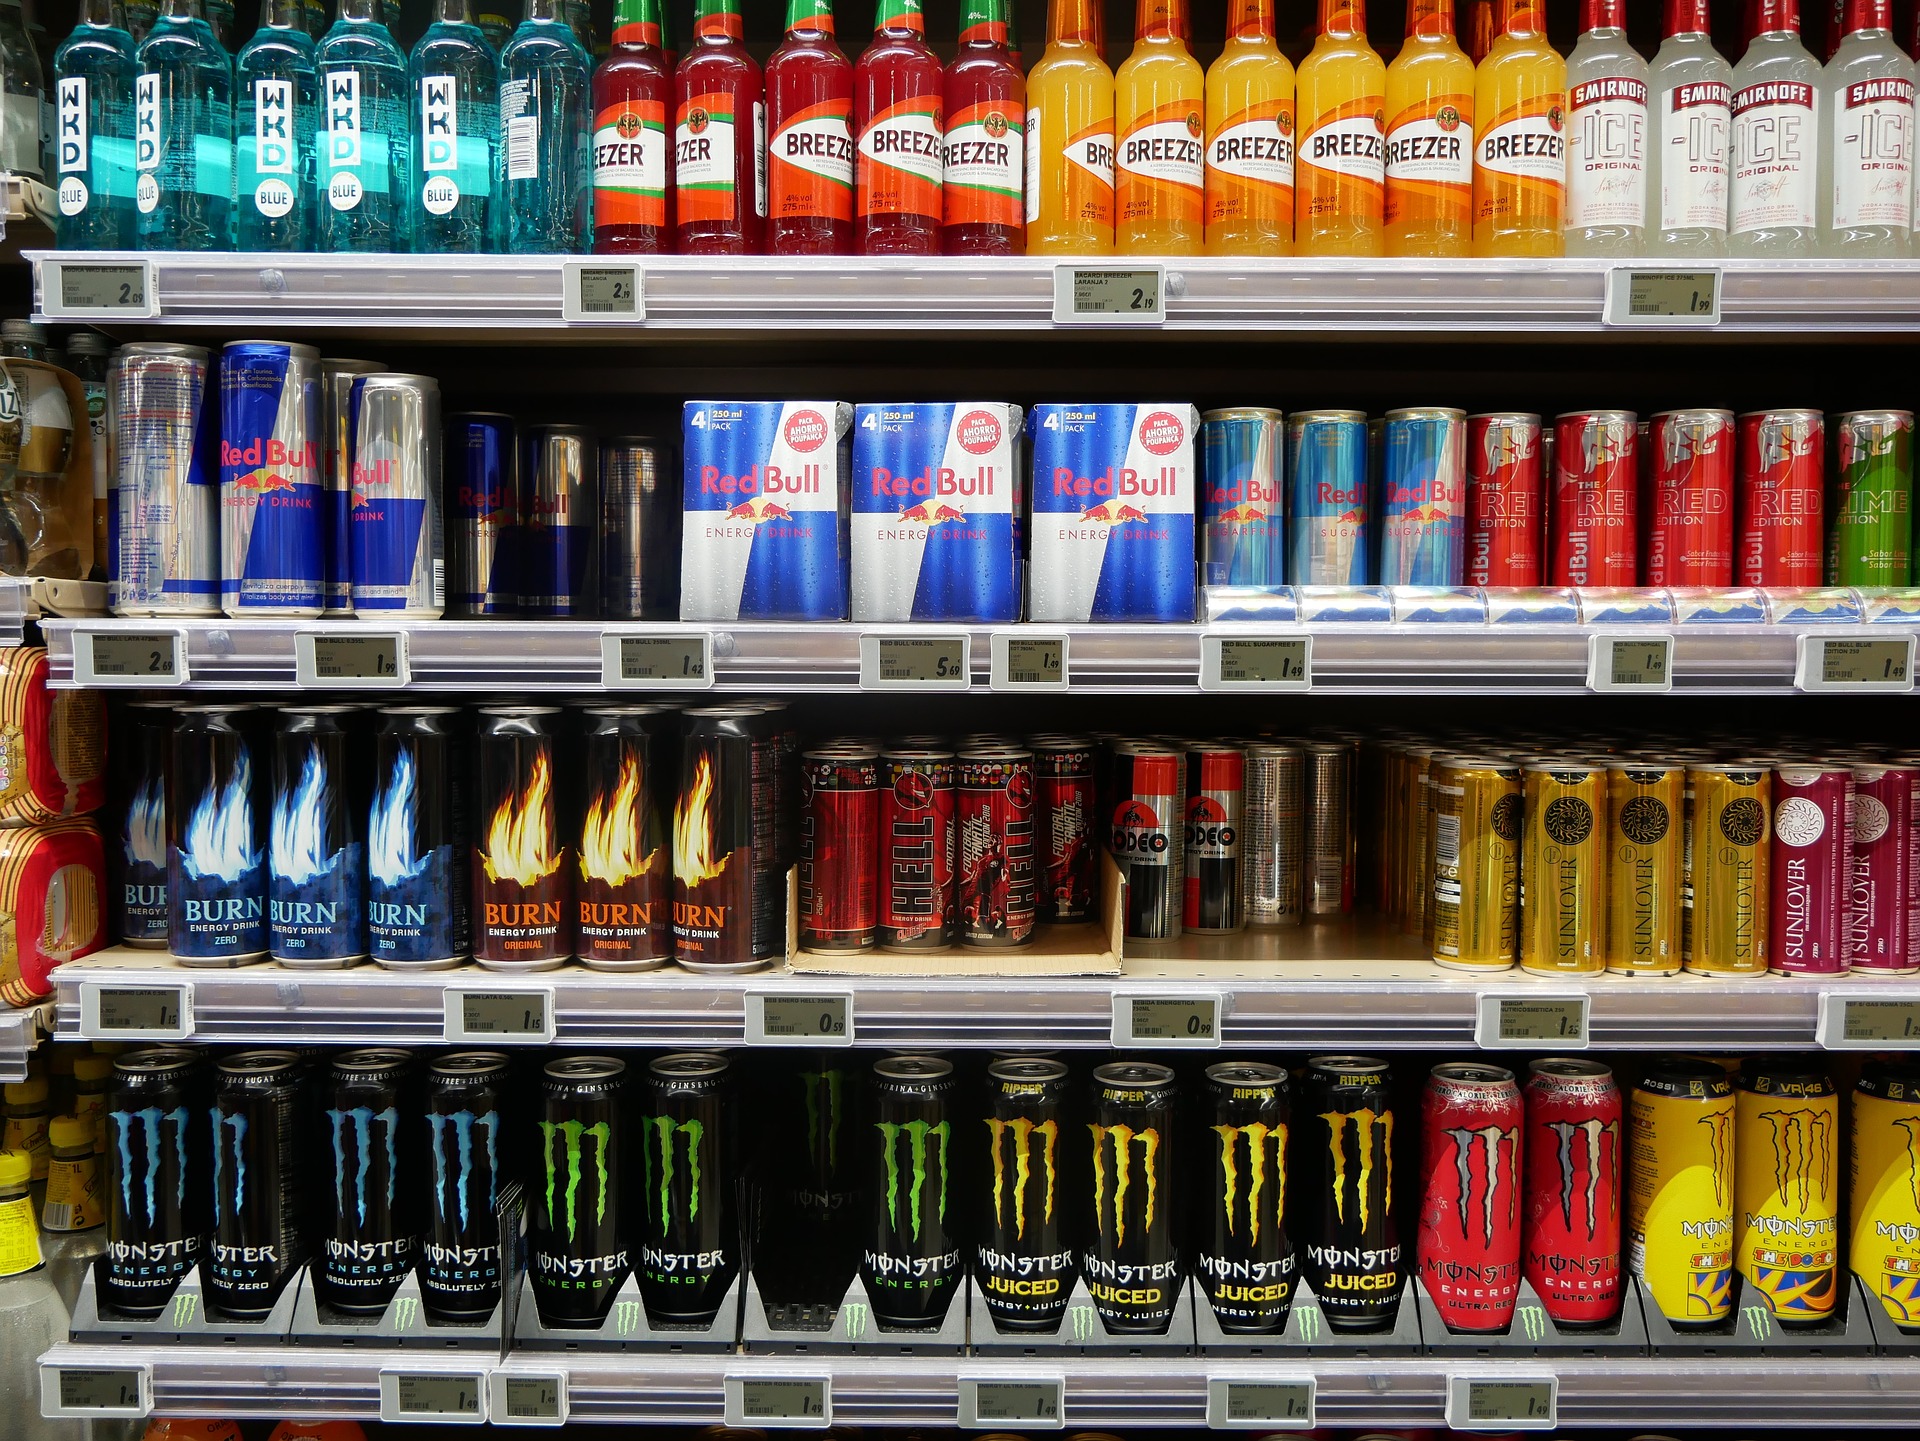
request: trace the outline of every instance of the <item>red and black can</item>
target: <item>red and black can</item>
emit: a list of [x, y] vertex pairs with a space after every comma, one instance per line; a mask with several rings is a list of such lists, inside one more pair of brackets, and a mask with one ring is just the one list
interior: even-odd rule
[[800, 893], [800, 944], [809, 949], [843, 951], [872, 949], [877, 943], [879, 923], [879, 764], [877, 751], [868, 745], [839, 744], [807, 750], [800, 758], [801, 798], [798, 869]]
[[1095, 755], [1093, 741], [1081, 736], [1032, 737], [1038, 817], [1040, 881], [1039, 920], [1044, 923], [1083, 922], [1094, 915], [1098, 858], [1093, 834]]
[[579, 877], [575, 897], [577, 952], [580, 960], [595, 969], [636, 972], [661, 966], [672, 958], [670, 850], [667, 803], [674, 793], [668, 756], [673, 711], [659, 705], [588, 706], [585, 743], [586, 803], [577, 855]]
[[1543, 513], [1543, 450], [1540, 416], [1528, 413], [1493, 413], [1467, 418], [1468, 485], [1465, 580], [1472, 586], [1533, 587], [1542, 583], [1541, 524]]
[[559, 966], [574, 955], [572, 869], [557, 797], [560, 792], [553, 729], [558, 707], [493, 706], [481, 708], [476, 740], [478, 800], [472, 883], [474, 891], [473, 956], [482, 966], [499, 970], [541, 970]]
[[1112, 855], [1126, 877], [1125, 936], [1129, 939], [1154, 941], [1175, 938], [1181, 934], [1184, 905], [1184, 826], [1178, 820], [1185, 810], [1185, 754], [1168, 746], [1150, 742], [1123, 741], [1113, 747], [1111, 777], [1113, 808], [1109, 843]]
[[1185, 863], [1183, 928], [1205, 934], [1230, 934], [1244, 929], [1246, 912], [1240, 837], [1244, 807], [1246, 752], [1244, 747], [1202, 742], [1187, 747], [1187, 780], [1184, 831]]
[[1735, 436], [1733, 414], [1725, 410], [1693, 409], [1664, 412], [1653, 416], [1650, 433], [1653, 467], [1645, 582], [1649, 586], [1726, 587], [1733, 583]]
[[1556, 418], [1556, 438], [1549, 532], [1551, 555], [1550, 583], [1557, 586], [1598, 587], [1634, 586], [1637, 582], [1638, 510], [1638, 428], [1633, 412], [1603, 410], [1563, 414]]
[[1499, 1331], [1511, 1323], [1520, 1285], [1521, 1218], [1520, 1214], [1523, 1102], [1512, 1071], [1478, 1062], [1447, 1062], [1432, 1068], [1422, 1100], [1422, 1192], [1418, 1248], [1421, 1281], [1448, 1329], [1458, 1332]]
[[1031, 941], [1036, 919], [1036, 885], [1033, 753], [1022, 748], [1007, 746], [963, 751], [957, 761], [956, 831], [959, 855], [959, 904], [962, 945], [985, 947], [1019, 946]]
[[1824, 414], [1817, 410], [1788, 409], [1745, 413], [1738, 417], [1735, 521], [1737, 530], [1737, 582], [1746, 586], [1809, 587], [1822, 585], [1824, 570]]
[[678, 962], [691, 970], [736, 971], [756, 969], [785, 956], [786, 873], [782, 863], [776, 798], [783, 746], [759, 707], [717, 706], [685, 711], [678, 800], [674, 812], [674, 940]]
[[1548, 1316], [1560, 1327], [1603, 1326], [1615, 1320], [1621, 1304], [1622, 1097], [1609, 1066], [1580, 1058], [1546, 1058], [1532, 1061], [1524, 1094], [1525, 1219], [1522, 1252], [1522, 1274], [1538, 1295]]
[[888, 951], [941, 950], [955, 943], [955, 759], [949, 750], [929, 749], [889, 749], [880, 756], [880, 862], [879, 945]]

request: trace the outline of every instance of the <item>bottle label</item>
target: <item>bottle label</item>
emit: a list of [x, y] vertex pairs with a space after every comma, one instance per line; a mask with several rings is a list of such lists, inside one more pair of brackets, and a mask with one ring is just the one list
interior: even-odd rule
[[1560, 93], [1532, 96], [1496, 115], [1476, 143], [1476, 222], [1489, 221], [1502, 226], [1544, 225], [1558, 231], [1562, 224], [1566, 179], [1565, 116]]
[[530, 108], [530, 81], [516, 78], [501, 83], [499, 101], [502, 120], [502, 132], [507, 149], [506, 170], [508, 180], [537, 180], [539, 176], [539, 115]]
[[57, 201], [62, 216], [81, 214], [91, 197], [84, 175], [88, 169], [88, 88], [86, 77], [61, 77], [57, 87], [57, 110], [56, 167], [59, 178]]
[[1465, 231], [1471, 226], [1471, 188], [1474, 145], [1471, 96], [1441, 95], [1422, 98], [1393, 117], [1386, 134], [1386, 182], [1384, 216], [1389, 225], [1418, 218], [1437, 227]]
[[712, 92], [691, 97], [677, 108], [675, 136], [675, 182], [677, 219], [680, 224], [730, 222], [737, 219], [735, 97], [727, 92]]
[[1321, 223], [1334, 222], [1343, 212], [1362, 217], [1382, 215], [1384, 206], [1385, 150], [1383, 103], [1381, 96], [1363, 96], [1348, 101], [1317, 117], [1310, 127], [1303, 128], [1299, 144], [1299, 188], [1304, 192], [1306, 218]]
[[939, 95], [923, 95], [904, 100], [875, 115], [860, 136], [858, 167], [858, 211], [862, 216], [904, 214], [939, 220], [942, 212], [942, 104]]
[[[1112, 226], [1114, 217], [1116, 165], [1114, 120], [1110, 115], [1096, 121], [1069, 139], [1064, 150], [1066, 197], [1064, 215], [1067, 220]], [[1030, 119], [1029, 133], [1035, 133], [1036, 111]]]
[[1039, 107], [1029, 107], [1026, 113], [1026, 133], [1034, 137], [1034, 143], [1026, 147], [1024, 182], [1024, 219], [1030, 226], [1038, 219], [1040, 195], [1040, 127], [1042, 115]]
[[1204, 208], [1204, 125], [1198, 99], [1178, 99], [1141, 113], [1119, 142], [1117, 154], [1119, 216], [1122, 221], [1158, 221], [1200, 226]]
[[754, 198], [755, 214], [764, 220], [768, 212], [768, 183], [766, 113], [764, 103], [756, 100], [753, 107]]
[[594, 217], [596, 226], [644, 226], [662, 228], [667, 224], [666, 201], [667, 167], [664, 105], [659, 101], [627, 100], [602, 108], [596, 117], [593, 152]]
[[28, 1151], [32, 1159], [32, 1178], [39, 1181], [46, 1177], [50, 1159], [48, 1132], [49, 1117], [45, 1112], [24, 1116], [6, 1118], [0, 1149]]
[[1813, 86], [1804, 82], [1767, 82], [1746, 87], [1731, 96], [1731, 230], [1736, 233], [1779, 228], [1811, 228], [1815, 222], [1815, 119]]
[[135, 163], [138, 174], [135, 191], [137, 209], [143, 214], [152, 212], [157, 208], [160, 192], [158, 179], [160, 114], [159, 96], [160, 78], [157, 73], [143, 72], [135, 78]]
[[254, 117], [251, 154], [249, 159], [255, 179], [251, 200], [259, 213], [270, 218], [282, 218], [292, 211], [295, 200], [292, 178], [295, 173], [295, 154], [292, 133], [293, 83], [288, 79], [258, 78], [251, 82]]
[[769, 187], [772, 218], [813, 217], [845, 221], [853, 217], [854, 150], [850, 98], [835, 98], [802, 109], [775, 130], [767, 146]]
[[356, 68], [322, 72], [321, 81], [324, 111], [321, 141], [325, 167], [330, 173], [327, 183], [327, 201], [334, 211], [353, 211], [369, 191], [385, 192], [389, 159], [387, 134], [363, 129], [363, 77]]
[[1679, 85], [1664, 95], [1661, 105], [1661, 167], [1660, 226], [1661, 230], [1707, 229], [1725, 232], [1727, 220], [1731, 88], [1723, 82], [1711, 81]]
[[1834, 112], [1832, 224], [1837, 229], [1861, 227], [1908, 227], [1912, 211], [1913, 107], [1915, 86], [1905, 79], [1889, 78], [1849, 83], [1837, 96]]
[[30, 1196], [23, 1196], [0, 1203], [0, 1277], [12, 1276], [33, 1270], [42, 1264], [37, 1228]]
[[1227, 117], [1207, 140], [1205, 163], [1206, 225], [1257, 223], [1291, 229], [1294, 197], [1294, 114], [1290, 97], [1261, 100]]
[[1025, 165], [1024, 126], [1021, 112], [1000, 101], [987, 101], [968, 106], [949, 118], [941, 156], [946, 225], [994, 225], [1019, 228], [1022, 216], [1021, 189]]
[[1567, 170], [1567, 226], [1572, 229], [1601, 226], [1642, 227], [1645, 223], [1645, 181], [1647, 113], [1647, 85], [1634, 77], [1607, 77], [1569, 87], [1569, 156]]
[[99, 1164], [91, 1154], [74, 1159], [55, 1159], [50, 1163], [42, 1218], [45, 1229], [51, 1232], [81, 1231], [100, 1225], [105, 1219], [100, 1192]]

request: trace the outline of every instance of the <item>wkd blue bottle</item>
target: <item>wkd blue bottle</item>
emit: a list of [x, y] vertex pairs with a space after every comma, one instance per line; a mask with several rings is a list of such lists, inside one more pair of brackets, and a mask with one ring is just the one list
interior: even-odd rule
[[137, 52], [134, 131], [136, 235], [140, 248], [165, 251], [228, 251], [233, 247], [233, 74], [231, 61], [200, 14], [200, 0], [167, 0]]
[[404, 198], [411, 174], [406, 57], [377, 15], [376, 0], [341, 0], [338, 18], [319, 45], [317, 63], [321, 85], [321, 110], [317, 175], [317, 249], [326, 252], [404, 252], [409, 249]]
[[299, 0], [266, 0], [262, 23], [236, 60], [238, 189], [236, 199], [236, 244], [240, 251], [309, 251], [315, 244], [315, 134], [318, 123], [318, 81], [315, 46], [303, 27]]
[[54, 156], [57, 209], [56, 244], [64, 250], [132, 248], [135, 232], [133, 146], [134, 92], [137, 64], [134, 45], [118, 0], [85, 0], [76, 27], [56, 53], [54, 65], [56, 98]]
[[505, 151], [506, 251], [517, 254], [586, 253], [592, 246], [591, 177], [591, 61], [554, 0], [530, 0], [527, 14], [501, 53], [500, 124]]
[[409, 65], [412, 113], [413, 169], [408, 199], [413, 250], [418, 253], [483, 253], [498, 250], [500, 225], [499, 122], [499, 62], [474, 20], [471, 0], [438, 0], [436, 18], [414, 48]]

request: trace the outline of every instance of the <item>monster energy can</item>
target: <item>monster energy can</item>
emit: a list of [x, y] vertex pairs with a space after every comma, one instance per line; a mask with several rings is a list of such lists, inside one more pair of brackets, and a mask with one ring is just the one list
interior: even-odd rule
[[1648, 1299], [1673, 1326], [1708, 1327], [1726, 1319], [1732, 1307], [1734, 1102], [1732, 1081], [1721, 1066], [1707, 1061], [1677, 1059], [1657, 1062], [1634, 1089], [1630, 1099], [1626, 1227], [1629, 1262]]
[[787, 1324], [836, 1309], [853, 1278], [863, 1219], [859, 1187], [861, 1153], [856, 1142], [864, 1132], [859, 1118], [860, 1078], [848, 1068], [845, 1053], [819, 1051], [781, 1071], [760, 1130], [767, 1138], [768, 1204], [759, 1209], [759, 1231], [754, 1252], [754, 1275], [774, 1325]]
[[401, 1117], [413, 1057], [399, 1049], [365, 1049], [346, 1052], [332, 1059], [325, 1108], [332, 1160], [332, 1185], [324, 1215], [325, 1242], [314, 1274], [316, 1299], [338, 1311], [359, 1314], [383, 1312], [414, 1264], [417, 1239], [411, 1208], [415, 1196], [413, 1154], [403, 1139]]
[[724, 1055], [681, 1052], [652, 1060], [648, 1073], [648, 1112], [641, 1122], [643, 1226], [636, 1267], [640, 1292], [651, 1321], [684, 1326], [711, 1327], [738, 1271], [738, 1237], [734, 1214], [735, 1173], [728, 1101], [730, 1063]]
[[988, 1067], [988, 1157], [991, 1198], [980, 1222], [981, 1238], [976, 1250], [976, 1278], [983, 1300], [997, 1328], [1003, 1331], [1053, 1331], [1066, 1311], [1077, 1267], [1064, 1222], [1069, 1193], [1061, 1182], [1068, 1068], [1060, 1061], [1042, 1058], [1009, 1058], [993, 1061]]
[[271, 1050], [236, 1053], [217, 1062], [212, 1124], [213, 1231], [205, 1275], [208, 1310], [227, 1316], [258, 1317], [270, 1312], [285, 1284], [307, 1257], [302, 1212], [305, 1201], [305, 1160], [301, 1132], [306, 1118], [299, 1057], [290, 1050]]
[[1801, 1057], [1748, 1062], [1737, 1079], [1735, 1097], [1734, 1260], [1746, 1283], [1782, 1325], [1815, 1325], [1831, 1318], [1838, 1297], [1839, 1105], [1836, 1085], [1818, 1062]]
[[868, 1179], [871, 1222], [858, 1269], [878, 1322], [898, 1327], [929, 1327], [941, 1323], [963, 1272], [962, 1250], [947, 1216], [951, 1174], [951, 1101], [957, 1085], [951, 1063], [936, 1057], [913, 1055], [883, 1058], [873, 1066], [874, 1120]]
[[1297, 1271], [1295, 1252], [1284, 1226], [1290, 1103], [1286, 1071], [1274, 1065], [1232, 1061], [1207, 1068], [1212, 1128], [1217, 1141], [1209, 1198], [1209, 1219], [1200, 1230], [1197, 1264], [1198, 1280], [1224, 1332], [1274, 1332], [1285, 1328]]
[[1398, 1220], [1393, 1211], [1393, 1142], [1395, 1125], [1389, 1068], [1384, 1061], [1360, 1056], [1320, 1056], [1309, 1060], [1305, 1084], [1299, 1194], [1304, 1199], [1300, 1221], [1304, 1237], [1302, 1277], [1312, 1288], [1330, 1327], [1344, 1331], [1382, 1329], [1393, 1325], [1405, 1281]]
[[1853, 1092], [1850, 1119], [1849, 1257], [1851, 1269], [1893, 1323], [1908, 1334], [1920, 1332], [1920, 1065], [1902, 1057], [1868, 1061]]
[[112, 1310], [141, 1320], [159, 1316], [181, 1278], [197, 1266], [211, 1222], [206, 1165], [208, 1109], [200, 1072], [202, 1054], [182, 1048], [158, 1047], [128, 1052], [116, 1058], [107, 1099], [107, 1247], [101, 1278], [102, 1301]]
[[630, 1266], [621, 1212], [622, 1150], [616, 1132], [626, 1077], [626, 1063], [611, 1057], [587, 1056], [557, 1059], [545, 1065], [538, 1131], [542, 1166], [532, 1173], [534, 1194], [529, 1238], [529, 1264], [535, 1301], [544, 1326], [594, 1328], [604, 1319]]
[[496, 1210], [503, 1171], [503, 1106], [510, 1063], [505, 1055], [493, 1052], [465, 1052], [443, 1056], [428, 1068], [425, 1110], [431, 1159], [430, 1201], [422, 1246], [420, 1278], [424, 1308], [435, 1319], [470, 1320], [487, 1317], [500, 1302], [502, 1282], [501, 1230]]
[[1161, 1064], [1115, 1061], [1093, 1071], [1092, 1172], [1093, 1225], [1084, 1242], [1083, 1268], [1094, 1306], [1109, 1333], [1160, 1334], [1167, 1332], [1185, 1276], [1174, 1224], [1175, 1135], [1177, 1106], [1176, 1073]]

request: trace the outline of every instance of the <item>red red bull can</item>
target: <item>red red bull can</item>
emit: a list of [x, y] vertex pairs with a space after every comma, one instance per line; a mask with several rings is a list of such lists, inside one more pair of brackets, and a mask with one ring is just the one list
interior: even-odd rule
[[812, 950], [848, 951], [872, 949], [878, 940], [879, 798], [879, 753], [873, 747], [845, 744], [809, 750], [801, 757], [801, 795], [798, 876], [800, 891], [800, 945]]
[[1510, 1325], [1519, 1290], [1521, 1241], [1520, 1212], [1523, 1104], [1513, 1072], [1478, 1062], [1449, 1062], [1433, 1067], [1422, 1102], [1422, 1188], [1417, 1253], [1422, 1283], [1448, 1329], [1460, 1332], [1498, 1331]]
[[1632, 412], [1609, 410], [1563, 414], [1557, 418], [1550, 524], [1551, 583], [1557, 586], [1602, 587], [1631, 586], [1637, 584], [1638, 492], [1637, 421]]
[[1738, 419], [1735, 520], [1737, 533], [1737, 584], [1789, 588], [1820, 586], [1824, 576], [1824, 415], [1818, 410], [1791, 409], [1744, 413]]
[[1543, 454], [1541, 418], [1531, 413], [1491, 413], [1467, 418], [1467, 535], [1465, 551], [1466, 583], [1473, 586], [1534, 587], [1542, 583], [1541, 526], [1543, 514]]
[[1774, 770], [1774, 801], [1770, 871], [1771, 876], [1769, 970], [1784, 974], [1840, 974], [1849, 969], [1850, 951], [1848, 916], [1852, 887], [1853, 774], [1845, 764], [1782, 765]]
[[1544, 1058], [1531, 1062], [1525, 1093], [1523, 1274], [1557, 1326], [1604, 1326], [1618, 1315], [1621, 1302], [1621, 1197], [1623, 1146], [1623, 1099], [1609, 1066], [1582, 1058]]
[[319, 616], [324, 608], [326, 501], [320, 451], [321, 432], [319, 354], [313, 347], [266, 341], [235, 341], [224, 346], [220, 365], [222, 556], [221, 607], [230, 616], [265, 615]]
[[1013, 947], [1030, 942], [1036, 921], [1036, 889], [1033, 754], [1015, 746], [962, 751], [958, 759], [956, 825], [959, 860], [959, 905], [962, 945], [978, 947]]
[[1246, 750], [1242, 747], [1207, 743], [1187, 747], [1187, 780], [1184, 831], [1185, 862], [1183, 929], [1200, 934], [1232, 934], [1245, 928], [1246, 912], [1241, 840], [1245, 793]]
[[1040, 883], [1038, 918], [1042, 923], [1072, 923], [1090, 919], [1095, 913], [1098, 859], [1092, 826], [1095, 813], [1093, 742], [1080, 736], [1032, 738], [1038, 819]]
[[950, 750], [902, 748], [886, 750], [880, 757], [880, 905], [878, 943], [887, 951], [939, 950], [952, 946], [955, 936], [955, 758]]
[[1735, 428], [1731, 411], [1697, 409], [1660, 412], [1651, 421], [1653, 468], [1645, 583], [1651, 586], [1728, 587], [1733, 579]]
[[1881, 975], [1911, 973], [1920, 969], [1920, 931], [1913, 923], [1916, 878], [1920, 878], [1919, 834], [1914, 823], [1920, 807], [1920, 766], [1875, 764], [1854, 766], [1852, 885], [1849, 908], [1850, 969]]
[[1111, 782], [1113, 807], [1108, 848], [1125, 876], [1125, 935], [1129, 940], [1158, 941], [1180, 936], [1184, 909], [1183, 827], [1178, 823], [1186, 799], [1185, 756], [1171, 747], [1155, 743], [1126, 741], [1113, 747]]

